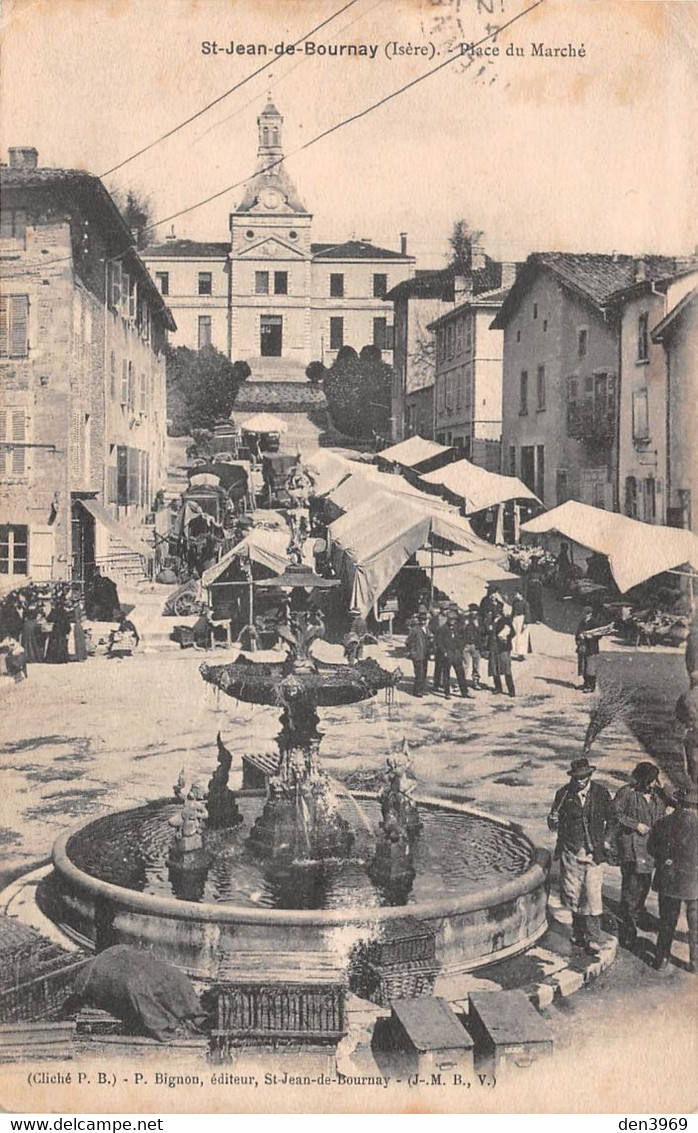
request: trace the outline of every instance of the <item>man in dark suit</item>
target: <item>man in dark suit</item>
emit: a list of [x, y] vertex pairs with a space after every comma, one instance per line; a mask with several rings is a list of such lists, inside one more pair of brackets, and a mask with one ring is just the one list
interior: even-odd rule
[[428, 660], [431, 648], [431, 636], [428, 629], [428, 612], [424, 609], [418, 612], [416, 618], [409, 627], [406, 642], [406, 652], [412, 661], [414, 672], [413, 696], [422, 698], [427, 688], [427, 672]]
[[668, 965], [673, 939], [683, 901], [688, 924], [690, 969], [693, 974], [698, 974], [698, 787], [687, 780], [678, 793], [676, 810], [656, 823], [649, 838], [649, 851], [657, 862], [653, 888], [658, 892], [660, 923], [654, 965], [659, 971]]
[[560, 878], [563, 901], [572, 912], [572, 943], [580, 946], [593, 955], [600, 952], [602, 904], [603, 864], [607, 856], [608, 839], [615, 822], [615, 816], [611, 797], [607, 789], [591, 780], [596, 767], [584, 757], [572, 761], [569, 773], [570, 782], [557, 791], [548, 819], [548, 828], [558, 833], [554, 856], [560, 859]]
[[459, 613], [457, 605], [448, 607], [446, 624], [439, 629], [435, 636], [435, 648], [441, 655], [443, 659], [443, 688], [445, 697], [450, 699], [450, 672], [453, 667], [461, 694], [466, 699], [469, 695], [465, 675], [463, 656], [465, 641], [459, 622]]

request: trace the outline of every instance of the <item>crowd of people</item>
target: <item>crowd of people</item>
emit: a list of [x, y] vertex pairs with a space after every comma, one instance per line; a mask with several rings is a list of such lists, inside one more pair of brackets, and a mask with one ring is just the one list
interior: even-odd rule
[[72, 660], [84, 662], [93, 650], [90, 630], [85, 620], [116, 623], [108, 635], [107, 653], [114, 657], [128, 656], [139, 642], [138, 632], [121, 608], [116, 584], [96, 567], [89, 583], [84, 588], [68, 582], [31, 584], [8, 593], [0, 605], [0, 656], [4, 661], [4, 673], [17, 683], [28, 678], [29, 666], [36, 664], [65, 664]]
[[621, 889], [619, 943], [630, 950], [635, 945], [638, 929], [652, 929], [644, 904], [652, 887], [658, 894], [659, 924], [653, 964], [659, 971], [668, 965], [674, 935], [683, 902], [688, 923], [690, 971], [698, 975], [698, 787], [687, 775], [674, 793], [661, 785], [658, 768], [647, 760], [636, 764], [630, 783], [620, 788], [613, 799], [606, 788], [592, 779], [596, 768], [585, 756], [572, 761], [568, 782], [556, 792], [548, 819], [549, 828], [557, 834], [555, 857], [559, 859], [562, 900], [572, 913], [572, 943], [595, 956], [601, 949], [602, 888], [605, 862], [614, 862], [621, 867]]
[[[528, 627], [532, 620], [530, 606], [521, 589], [516, 590], [510, 604], [506, 604], [499, 587], [491, 582], [480, 604], [472, 603], [465, 609], [460, 609], [457, 603], [444, 599], [429, 606], [426, 601], [419, 605], [416, 614], [407, 625], [406, 651], [412, 662], [414, 673], [413, 695], [420, 698], [430, 691], [451, 697], [452, 672], [455, 677], [461, 696], [468, 699], [472, 690], [483, 688], [482, 673], [485, 663], [493, 683], [492, 691], [497, 694], [503, 693], [503, 681], [509, 696], [514, 697], [516, 692], [512, 669], [512, 660], [524, 661], [531, 647]], [[429, 686], [428, 666], [433, 657], [434, 665], [431, 690]]]

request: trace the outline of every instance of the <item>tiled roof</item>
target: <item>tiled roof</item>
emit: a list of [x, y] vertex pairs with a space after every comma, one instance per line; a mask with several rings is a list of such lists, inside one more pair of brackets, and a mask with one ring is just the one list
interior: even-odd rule
[[321, 387], [308, 383], [275, 381], [277, 382], [250, 382], [243, 384], [238, 393], [234, 406], [234, 412], [262, 410], [262, 409], [279, 412], [303, 412], [309, 410], [326, 408], [326, 400], [324, 392]]
[[688, 269], [688, 260], [674, 257], [650, 255], [640, 257], [628, 255], [587, 253], [580, 254], [547, 252], [531, 254], [492, 326], [503, 327], [517, 308], [521, 298], [541, 270], [551, 272], [563, 286], [599, 308], [606, 308], [620, 302], [638, 287], [648, 287]]
[[[453, 265], [443, 269], [431, 270], [417, 270], [415, 276], [398, 284], [385, 297], [390, 301], [403, 298], [438, 298], [445, 302], [455, 302], [454, 281], [457, 273]], [[473, 295], [491, 291], [501, 285], [501, 264], [485, 256], [485, 267], [472, 272]]]
[[369, 242], [356, 240], [350, 240], [336, 246], [331, 244], [315, 245], [311, 246], [314, 258], [326, 260], [378, 259], [412, 261], [414, 257], [404, 255], [400, 252], [376, 246]]
[[177, 330], [171, 314], [135, 246], [132, 235], [115, 202], [99, 177], [82, 170], [44, 167], [30, 168], [16, 168], [2, 164], [0, 168], [0, 189], [3, 193], [24, 190], [46, 190], [55, 192], [55, 200], [70, 200], [74, 203], [80, 200], [95, 210], [104, 232], [109, 233], [110, 251], [118, 249], [118, 255], [123, 257], [130, 270], [136, 270], [147, 287], [155, 308], [169, 330]]
[[142, 254], [145, 260], [152, 259], [191, 258], [226, 259], [230, 249], [230, 241], [220, 242], [202, 242], [186, 239], [177, 239], [146, 247]]

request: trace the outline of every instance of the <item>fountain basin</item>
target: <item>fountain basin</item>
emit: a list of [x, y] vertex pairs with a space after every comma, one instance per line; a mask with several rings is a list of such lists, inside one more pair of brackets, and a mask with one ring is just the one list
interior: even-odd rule
[[[516, 874], [489, 881], [480, 889], [397, 905], [357, 905], [318, 909], [264, 908], [190, 900], [137, 891], [91, 875], [71, 861], [69, 842], [94, 824], [89, 822], [61, 836], [53, 848], [52, 917], [72, 939], [95, 948], [118, 942], [148, 948], [159, 958], [173, 963], [200, 979], [259, 978], [282, 981], [345, 978], [352, 949], [359, 942], [397, 933], [416, 920], [434, 933], [439, 974], [447, 978], [522, 952], [545, 932], [549, 854], [535, 848], [514, 824], [461, 804], [423, 797], [418, 799], [421, 811], [436, 816], [470, 816], [491, 823], [508, 838], [515, 837], [526, 851], [524, 867]], [[372, 799], [372, 795], [356, 793], [356, 799]]]

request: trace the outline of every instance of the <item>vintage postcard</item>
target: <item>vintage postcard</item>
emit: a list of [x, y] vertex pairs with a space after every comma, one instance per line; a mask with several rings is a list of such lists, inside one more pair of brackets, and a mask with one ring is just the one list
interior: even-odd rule
[[697, 5], [666, 0], [2, 0], [0, 215], [0, 844], [0, 1106], [13, 1113], [144, 1115], [290, 1112], [662, 1114], [681, 1130], [695, 1107], [698, 940], [698, 453]]

